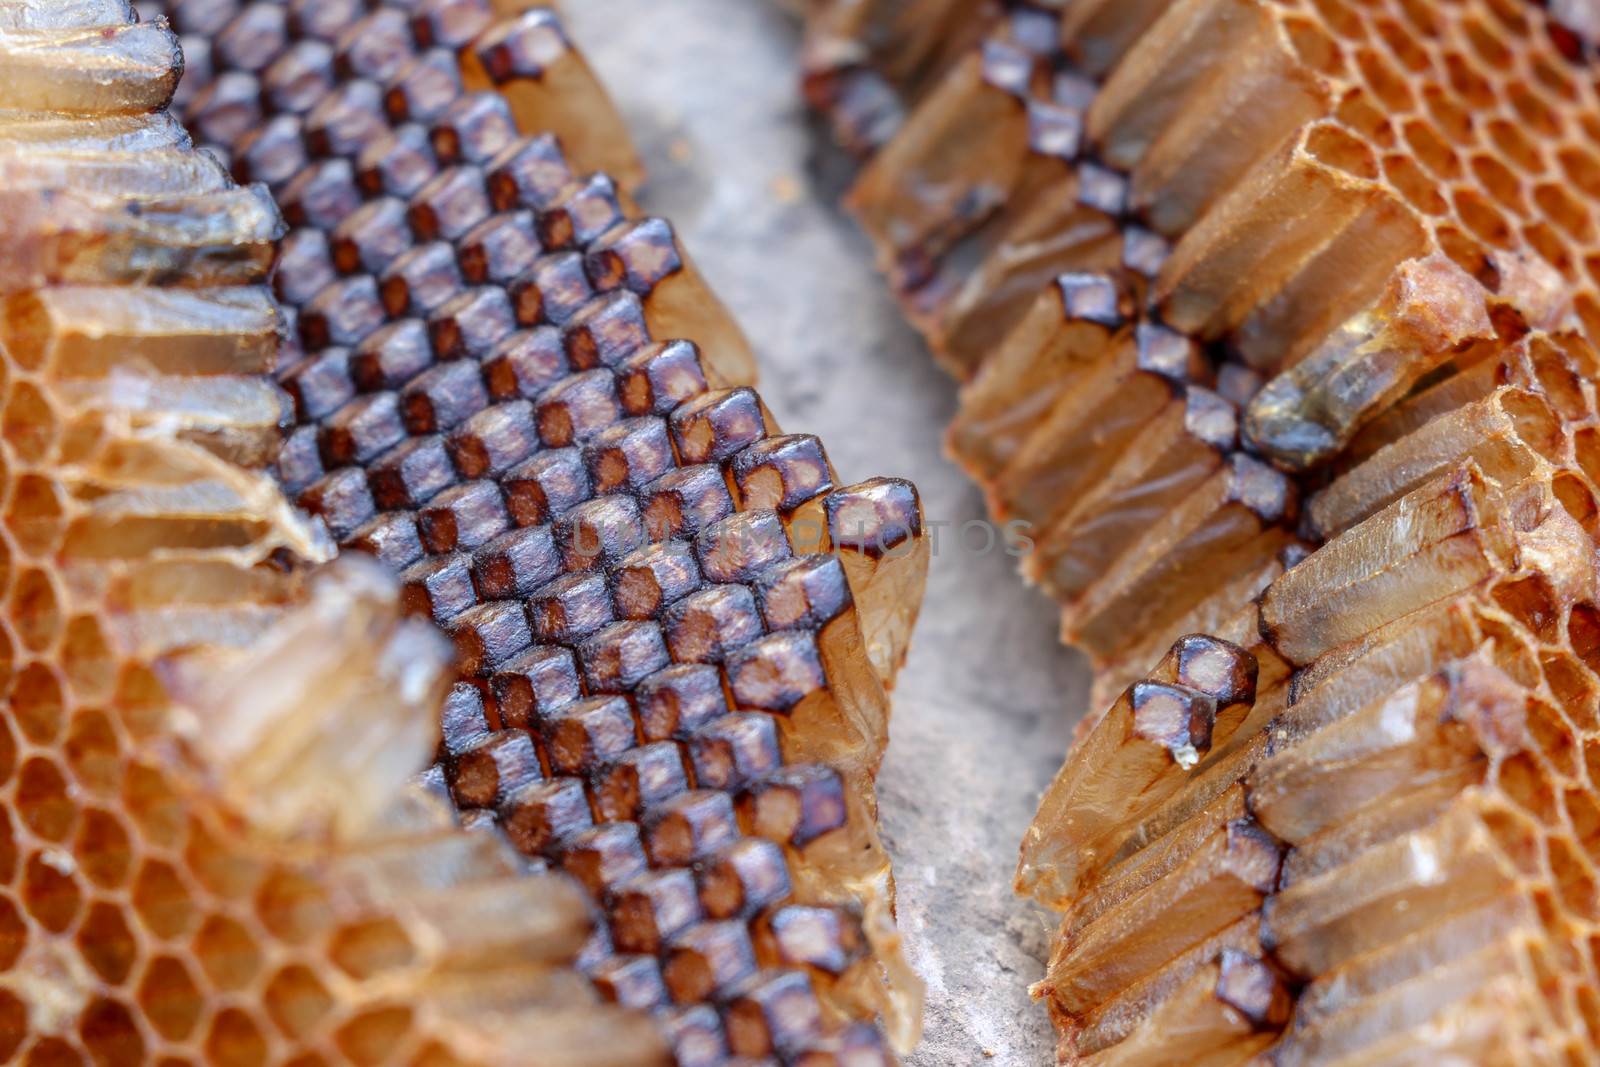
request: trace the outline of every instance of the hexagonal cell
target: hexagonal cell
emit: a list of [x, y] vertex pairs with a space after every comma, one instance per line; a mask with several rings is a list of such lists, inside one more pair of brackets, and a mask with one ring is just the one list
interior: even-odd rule
[[53, 647], [61, 631], [62, 621], [58, 596], [50, 575], [42, 569], [28, 567], [19, 573], [9, 601], [10, 618], [18, 635], [27, 649], [37, 653], [45, 652]]
[[1497, 604], [1545, 642], [1552, 642], [1558, 639], [1561, 619], [1561, 605], [1548, 580], [1536, 573], [1526, 578], [1500, 582], [1492, 591], [1492, 596]]
[[1578, 264], [1570, 250], [1570, 245], [1553, 230], [1546, 222], [1536, 222], [1525, 225], [1521, 230], [1522, 238], [1543, 259], [1557, 270], [1569, 282], [1577, 281]]
[[291, 965], [276, 973], [268, 983], [263, 994], [264, 1006], [276, 1025], [289, 1037], [303, 1039], [313, 1031], [333, 1005], [333, 998], [311, 969], [302, 965]]
[[[1579, 146], [1570, 146], [1562, 149], [1558, 154], [1558, 159], [1565, 175], [1578, 189], [1591, 198], [1600, 198], [1600, 158], [1591, 151]], [[1508, 122], [1506, 126], [1513, 129]]]
[[157, 938], [176, 939], [193, 927], [198, 918], [197, 908], [182, 877], [172, 865], [160, 859], [146, 859], [136, 878], [132, 892], [132, 903], [147, 927]]
[[96, 808], [84, 810], [73, 849], [75, 858], [80, 869], [89, 880], [101, 888], [112, 889], [120, 888], [127, 880], [133, 861], [133, 844], [122, 822], [111, 812]]
[[1473, 188], [1459, 187], [1454, 190], [1452, 198], [1458, 216], [1477, 237], [1495, 247], [1505, 249], [1514, 247], [1513, 231], [1503, 214]]
[[1410, 120], [1403, 125], [1402, 134], [1413, 155], [1427, 170], [1440, 179], [1449, 180], [1456, 178], [1461, 172], [1460, 162], [1453, 148], [1435, 132], [1434, 127], [1420, 120]]
[[8, 894], [0, 894], [0, 971], [6, 971], [12, 968], [26, 947], [28, 936], [28, 926], [25, 918], [16, 902]]
[[78, 914], [82, 903], [82, 891], [72, 870], [73, 865], [70, 856], [61, 853], [49, 852], [30, 855], [23, 868], [22, 902], [29, 915], [51, 933], [61, 933], [70, 927]]
[[1320, 73], [1338, 76], [1343, 70], [1344, 64], [1340, 46], [1311, 20], [1296, 16], [1288, 16], [1283, 19], [1283, 26], [1299, 60]]
[[412, 1020], [411, 1010], [403, 1008], [389, 1008], [373, 1010], [363, 1013], [341, 1027], [334, 1036], [339, 1048], [350, 1061], [360, 1067], [374, 1067], [387, 1061], [404, 1040]]
[[104, 901], [95, 901], [91, 905], [76, 935], [76, 940], [83, 958], [103, 980], [112, 985], [120, 985], [127, 979], [139, 955], [139, 942], [122, 910], [114, 904]]
[[260, 1067], [266, 1062], [268, 1046], [259, 1026], [248, 1014], [236, 1008], [228, 1008], [218, 1012], [213, 1019], [204, 1044], [205, 1055], [212, 1067]]
[[1524, 812], [1531, 816], [1540, 826], [1549, 827], [1560, 825], [1560, 812], [1549, 777], [1539, 766], [1536, 760], [1530, 753], [1520, 752], [1504, 761], [1499, 768], [1498, 783], [1502, 792]]
[[111, 703], [120, 711], [119, 722], [134, 740], [142, 740], [151, 736], [164, 726], [169, 703], [167, 692], [162, 683], [146, 665], [134, 662], [124, 664], [119, 670], [114, 694]]
[[180, 1041], [189, 1037], [199, 1020], [204, 1006], [203, 995], [185, 963], [175, 957], [161, 956], [151, 961], [138, 985], [137, 1000], [146, 1018], [161, 1036], [173, 1041]]
[[286, 868], [277, 868], [267, 874], [256, 894], [255, 911], [262, 924], [275, 938], [293, 944], [302, 943], [326, 930], [332, 921], [332, 913], [325, 889], [319, 882], [299, 872]]
[[1382, 15], [1372, 18], [1372, 27], [1403, 66], [1413, 73], [1422, 73], [1430, 68], [1431, 62], [1428, 52], [1415, 38], [1408, 29], [1396, 20]]
[[0, 435], [20, 459], [29, 464], [39, 463], [47, 457], [57, 437], [60, 420], [43, 391], [36, 384], [24, 379], [13, 383], [3, 411], [0, 415]]
[[68, 681], [75, 694], [82, 700], [100, 700], [110, 693], [116, 677], [117, 661], [105, 637], [99, 621], [91, 616], [83, 615], [70, 618], [65, 628], [59, 656]]
[[1525, 815], [1507, 808], [1494, 808], [1484, 813], [1483, 822], [1498, 845], [1518, 871], [1531, 878], [1542, 879], [1544, 870], [1543, 835], [1537, 826]]
[[64, 724], [64, 703], [62, 687], [54, 671], [43, 663], [34, 662], [22, 667], [13, 680], [8, 701], [12, 714], [24, 737], [39, 745], [55, 744]]
[[1454, 51], [1448, 51], [1443, 57], [1449, 83], [1456, 93], [1464, 99], [1466, 105], [1476, 110], [1492, 110], [1498, 101], [1493, 86], [1474, 67], [1470, 59]]
[[1509, 80], [1504, 87], [1504, 92], [1516, 114], [1524, 124], [1542, 137], [1551, 140], [1561, 137], [1563, 133], [1561, 116], [1544, 100], [1527, 85], [1515, 80]]
[[393, 919], [385, 918], [347, 926], [336, 932], [329, 948], [329, 955], [336, 965], [353, 977], [363, 979], [410, 965], [414, 958], [414, 950], [403, 928]]
[[205, 920], [194, 940], [193, 948], [197, 961], [214, 986], [225, 991], [237, 990], [249, 985], [261, 967], [261, 951], [249, 933], [240, 923], [226, 916], [212, 915]]
[[61, 1038], [46, 1036], [37, 1038], [25, 1054], [24, 1067], [83, 1067], [83, 1059], [73, 1046]]
[[128, 767], [123, 790], [123, 799], [129, 813], [139, 826], [142, 833], [154, 843], [165, 847], [174, 848], [181, 846], [188, 823], [186, 807], [182, 799], [172, 789], [160, 770], [143, 763], [136, 763]]
[[1577, 741], [1569, 725], [1557, 709], [1541, 699], [1529, 698], [1526, 713], [1528, 732], [1539, 752], [1544, 756], [1547, 763], [1563, 776], [1574, 778], [1581, 772]]
[[1543, 214], [1576, 241], [1590, 241], [1595, 237], [1592, 219], [1587, 208], [1562, 185], [1554, 183], [1544, 183], [1534, 189], [1534, 199]]
[[1520, 215], [1527, 213], [1527, 202], [1523, 195], [1520, 180], [1507, 166], [1494, 156], [1480, 153], [1472, 156], [1468, 164], [1474, 177], [1494, 198], [1503, 207]]
[[243, 851], [226, 842], [197, 817], [191, 820], [188, 844], [183, 853], [190, 872], [200, 886], [219, 896], [232, 899], [247, 898], [254, 892], [262, 876], [262, 864]]
[[1396, 113], [1405, 113], [1413, 108], [1414, 102], [1405, 76], [1394, 68], [1380, 52], [1363, 47], [1355, 52], [1357, 65], [1367, 86], [1389, 111]]
[[1554, 881], [1564, 907], [1574, 915], [1591, 922], [1600, 917], [1600, 891], [1590, 862], [1565, 834], [1551, 836], [1547, 844], [1547, 853]]
[[45, 556], [53, 550], [59, 541], [64, 528], [64, 510], [59, 487], [51, 480], [35, 474], [24, 474], [17, 478], [12, 487], [11, 502], [4, 519], [5, 524], [19, 547], [25, 552], [35, 556]]
[[110, 717], [99, 709], [88, 709], [73, 715], [64, 750], [69, 768], [80, 786], [97, 795], [114, 797], [120, 789], [122, 777], [122, 764], [119, 751], [119, 740]]
[[66, 777], [54, 761], [42, 756], [35, 756], [26, 760], [19, 770], [15, 801], [16, 809], [23, 821], [36, 835], [49, 841], [65, 841], [74, 829], [78, 808], [69, 795]]
[[1434, 181], [1428, 177], [1410, 156], [1402, 153], [1393, 153], [1384, 157], [1382, 164], [1385, 177], [1413, 207], [1430, 215], [1444, 215], [1449, 209], [1449, 204]]

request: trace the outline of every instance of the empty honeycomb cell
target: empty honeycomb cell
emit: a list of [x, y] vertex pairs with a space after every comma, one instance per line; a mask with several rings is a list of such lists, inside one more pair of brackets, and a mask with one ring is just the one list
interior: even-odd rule
[[290, 944], [302, 944], [331, 926], [332, 906], [327, 897], [327, 890], [321, 883], [292, 868], [276, 868], [265, 874], [254, 896], [254, 910], [263, 927], [274, 937]]
[[403, 928], [395, 920], [387, 918], [343, 927], [335, 932], [329, 947], [329, 956], [338, 967], [353, 978], [363, 979], [409, 966], [415, 956], [415, 951]]
[[1335, 126], [1319, 125], [1312, 130], [1306, 144], [1306, 151], [1319, 160], [1359, 178], [1374, 179], [1378, 176], [1378, 164], [1369, 147], [1361, 141]]
[[267, 1062], [269, 1047], [262, 1030], [249, 1014], [235, 1007], [227, 1007], [219, 1011], [212, 1017], [205, 1038], [203, 1047], [207, 1061], [214, 1067], [257, 1067]]
[[30, 854], [24, 862], [22, 874], [21, 900], [29, 915], [47, 931], [58, 935], [69, 929], [80, 913], [82, 902], [82, 889], [73, 870], [73, 864], [69, 853], [52, 851]]
[[1446, 200], [1437, 183], [1430, 179], [1410, 156], [1401, 154], [1392, 154], [1384, 157], [1382, 163], [1385, 178], [1396, 187], [1412, 206], [1430, 215], [1444, 215], [1450, 208], [1450, 202]]
[[61, 1038], [48, 1036], [43, 1036], [35, 1039], [25, 1053], [23, 1062], [29, 1067], [79, 1067], [83, 1062], [83, 1057], [72, 1044]]
[[181, 875], [169, 862], [146, 857], [135, 877], [131, 892], [131, 901], [142, 920], [142, 924], [158, 938], [173, 940], [183, 937], [198, 924], [200, 917], [198, 907]]
[[104, 982], [114, 986], [123, 984], [132, 972], [140, 954], [140, 946], [126, 916], [118, 906], [104, 901], [95, 901], [88, 909], [75, 935], [84, 958]]
[[254, 980], [261, 967], [261, 952], [248, 930], [237, 921], [226, 916], [213, 914], [208, 916], [196, 933], [193, 943], [194, 956], [213, 987], [227, 992], [244, 988]]
[[366, 1067], [373, 1067], [388, 1061], [406, 1038], [412, 1021], [411, 1011], [405, 1007], [377, 1008], [363, 1013], [343, 1024], [335, 1033], [334, 1039], [343, 1055], [351, 1062]]
[[158, 1034], [170, 1041], [185, 1041], [195, 1032], [205, 1008], [205, 995], [195, 980], [187, 963], [175, 956], [159, 955], [150, 960], [139, 981], [135, 997], [145, 1017]]
[[143, 1036], [130, 1008], [120, 1001], [107, 998], [97, 998], [82, 1013], [79, 1024], [79, 1035], [86, 1049], [97, 1064], [135, 1063], [143, 1060], [146, 1050]]
[[1589, 211], [1565, 188], [1557, 184], [1540, 184], [1534, 188], [1533, 197], [1546, 218], [1552, 221], [1574, 241], [1588, 241], [1594, 238], [1593, 222]]
[[78, 809], [70, 794], [66, 777], [56, 763], [44, 757], [35, 756], [24, 761], [19, 769], [15, 795], [16, 807], [25, 825], [35, 834], [47, 841], [63, 842], [74, 830]]
[[1328, 75], [1338, 75], [1344, 68], [1343, 54], [1339, 44], [1311, 19], [1289, 16], [1284, 19], [1283, 24], [1289, 40], [1300, 60], [1313, 69]]
[[115, 680], [116, 658], [106, 639], [99, 621], [91, 615], [78, 615], [67, 621], [59, 654], [64, 672], [73, 690], [86, 700], [100, 700], [109, 695]]
[[134, 864], [134, 842], [120, 820], [111, 812], [97, 808], [86, 808], [83, 812], [73, 849], [79, 868], [87, 879], [99, 888], [113, 890], [123, 887], [127, 882]]
[[155, 845], [176, 849], [182, 844], [188, 825], [188, 813], [181, 797], [176, 794], [161, 771], [142, 763], [133, 763], [126, 768], [123, 789], [123, 802], [143, 834]]
[[308, 1039], [334, 1006], [334, 999], [312, 970], [304, 965], [290, 965], [274, 974], [263, 989], [262, 997], [263, 1005], [280, 1031], [291, 1039]]
[[42, 652], [51, 648], [59, 635], [62, 624], [58, 595], [48, 574], [43, 569], [27, 568], [20, 572], [11, 592], [8, 609], [25, 647], [34, 652]]
[[1579, 765], [1577, 744], [1571, 729], [1554, 707], [1537, 700], [1530, 700], [1528, 707], [1528, 729], [1535, 746], [1551, 768], [1562, 777], [1573, 778], [1582, 773]]
[[1521, 230], [1522, 240], [1570, 282], [1577, 280], [1579, 267], [1573, 258], [1567, 243], [1551, 226], [1541, 222], [1525, 226]]
[[55, 672], [46, 663], [32, 662], [23, 667], [12, 679], [8, 700], [13, 709], [14, 720], [25, 738], [39, 745], [53, 744], [59, 738], [65, 725], [65, 711], [61, 684]]
[[10, 496], [3, 521], [11, 537], [24, 552], [37, 556], [46, 555], [56, 546], [63, 531], [63, 509], [58, 487], [48, 479], [32, 473], [19, 475], [10, 487]]
[[0, 434], [15, 453], [16, 458], [25, 463], [36, 463], [46, 458], [56, 441], [58, 430], [58, 417], [51, 408], [48, 400], [36, 385], [25, 379], [10, 384], [6, 398], [4, 412], [0, 414]]

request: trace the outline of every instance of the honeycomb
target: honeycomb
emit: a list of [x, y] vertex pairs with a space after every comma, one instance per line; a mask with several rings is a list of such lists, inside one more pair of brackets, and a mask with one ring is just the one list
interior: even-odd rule
[[1064, 913], [1046, 977], [1037, 988], [1059, 1029], [1061, 1063], [1152, 1064], [1172, 1061], [1385, 1064], [1432, 1058], [1483, 1064], [1590, 1063], [1600, 1042], [1600, 976], [1593, 950], [1597, 903], [1595, 711], [1600, 679], [1592, 498], [1584, 498], [1595, 459], [1595, 350], [1582, 338], [1532, 333], [1471, 383], [1449, 380], [1413, 398], [1419, 409], [1390, 421], [1391, 438], [1329, 484], [1308, 508], [1330, 531], [1328, 542], [1281, 574], [1229, 627], [1179, 638], [1157, 665], [1085, 728], [1024, 839], [1017, 889]]
[[1017, 890], [1064, 914], [1040, 996], [1058, 1027], [1061, 1063], [1582, 1063], [1600, 1046], [1594, 944], [1594, 792], [1596, 451], [1596, 132], [1600, 130], [1591, 5], [1462, 0], [1244, 0], [972, 6], [959, 29], [941, 2], [823, 3], [807, 5], [806, 90], [863, 165], [848, 198], [908, 316], [963, 387], [948, 449], [984, 488], [994, 516], [1033, 525], [1024, 574], [1062, 605], [1062, 636], [1091, 656], [1095, 704], [1023, 843]]
[[921, 987], [901, 957], [872, 781], [886, 738], [889, 684], [904, 655], [928, 562], [919, 502], [910, 483], [885, 478], [841, 487], [817, 438], [782, 434], [754, 390], [749, 345], [704, 284], [666, 221], [641, 215], [632, 201], [638, 166], [618, 140], [614, 112], [550, 10], [534, 7], [502, 17], [490, 3], [450, 0], [395, 4], [186, 1], [140, 4], [148, 17], [170, 17], [189, 63], [174, 106], [197, 141], [242, 180], [264, 182], [288, 221], [273, 282], [289, 326], [276, 375], [293, 401], [293, 426], [274, 467], [279, 484], [347, 550], [373, 555], [398, 574], [407, 611], [433, 620], [454, 642], [457, 675], [443, 706], [443, 737], [428, 781], [470, 825], [511, 843], [527, 869], [568, 875], [584, 888], [596, 924], [577, 961], [603, 999], [652, 1016], [681, 1067], [730, 1063], [881, 1064], [916, 1041]]
[[[949, 3], [816, 3], [807, 6], [807, 87], [872, 83], [898, 102], [861, 149], [865, 160], [848, 200], [909, 316], [964, 387], [948, 449], [985, 488], [995, 518], [1030, 523], [1038, 550], [1023, 564], [1027, 577], [1063, 604], [1063, 638], [1087, 649], [1098, 670], [1100, 704], [1141, 675], [1179, 633], [1211, 630], [1321, 539], [1298, 507], [1343, 465], [1373, 422], [1432, 381], [1493, 360], [1530, 330], [1596, 332], [1594, 136], [1600, 109], [1581, 6], [1505, 2], [1214, 0], [1174, 3], [972, 6], [956, 30]], [[864, 129], [847, 98], [813, 91], [839, 128]]]
[[563, 879], [528, 875], [501, 842], [456, 827], [442, 806], [406, 784], [438, 739], [436, 709], [448, 684], [449, 644], [402, 611], [398, 584], [373, 563], [350, 560], [312, 569], [332, 552], [325, 535], [293, 511], [266, 472], [289, 404], [266, 375], [276, 344], [278, 317], [265, 282], [281, 220], [262, 190], [238, 188], [163, 110], [181, 64], [175, 38], [113, 0], [0, 2], [0, 159], [6, 208], [0, 242], [0, 456], [2, 463], [0, 666], [8, 712], [0, 721], [0, 1060], [22, 1064], [509, 1063], [631, 1065], [662, 1061], [657, 1036], [644, 1021], [601, 1003], [572, 965], [591, 928], [582, 895]]

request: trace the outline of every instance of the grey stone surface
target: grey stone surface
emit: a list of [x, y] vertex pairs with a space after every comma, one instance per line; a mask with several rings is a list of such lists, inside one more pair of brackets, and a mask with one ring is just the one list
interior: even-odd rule
[[900, 921], [928, 990], [926, 1038], [909, 1063], [918, 1067], [973, 1064], [1042, 1065], [1051, 1061], [1049, 1023], [1025, 991], [1040, 975], [1049, 923], [1012, 897], [1009, 888], [1018, 842], [1041, 791], [1058, 765], [1087, 687], [1082, 661], [1055, 643], [1055, 618], [1046, 601], [1022, 587], [1007, 556], [961, 550], [954, 535], [962, 523], [983, 516], [980, 495], [941, 454], [941, 433], [954, 408], [954, 390], [895, 311], [861, 237], [835, 206], [838, 168], [808, 125], [797, 91], [796, 30], [777, 5], [766, 0], [573, 0], [565, 6], [572, 29], [625, 111], [653, 177], [644, 204], [673, 220], [702, 269], [753, 337], [762, 363], [763, 393], [786, 429], [820, 434], [845, 480], [896, 474], [917, 482], [928, 517], [945, 524], [911, 657], [897, 687], [891, 743], [880, 781], [882, 820], [898, 873]]

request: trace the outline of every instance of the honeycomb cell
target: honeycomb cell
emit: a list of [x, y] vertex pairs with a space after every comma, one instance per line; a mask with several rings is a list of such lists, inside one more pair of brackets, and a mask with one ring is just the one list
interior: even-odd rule
[[90, 905], [75, 936], [84, 958], [104, 982], [114, 986], [123, 984], [129, 977], [139, 957], [140, 946], [126, 916], [118, 906], [104, 901], [96, 901]]
[[246, 1012], [234, 1007], [227, 1007], [216, 1013], [211, 1020], [202, 1046], [207, 1060], [213, 1067], [260, 1067], [267, 1062], [269, 1047], [261, 1028]]
[[274, 974], [263, 989], [263, 1004], [275, 1024], [285, 1036], [296, 1039], [309, 1038], [334, 1006], [333, 998], [312, 970], [302, 965], [291, 965]]
[[212, 894], [223, 899], [245, 899], [251, 896], [262, 876], [261, 861], [227, 838], [225, 832], [216, 832], [203, 820], [192, 817], [184, 855], [187, 867], [198, 885]]
[[46, 663], [32, 662], [25, 666], [13, 677], [8, 700], [13, 710], [14, 720], [25, 738], [38, 745], [50, 745], [58, 739], [65, 724], [65, 712], [61, 685], [55, 672]]
[[109, 695], [114, 684], [117, 665], [116, 658], [97, 619], [88, 615], [80, 615], [67, 620], [59, 653], [63, 671], [74, 692], [84, 701], [99, 701]]
[[80, 913], [82, 902], [82, 890], [74, 874], [70, 854], [61, 851], [31, 854], [24, 863], [20, 890], [21, 900], [30, 917], [52, 934], [60, 934], [69, 929]]
[[34, 464], [45, 460], [56, 441], [59, 431], [59, 420], [48, 399], [38, 386], [28, 380], [20, 380], [11, 384], [6, 397], [4, 411], [0, 413], [0, 435], [10, 447], [16, 459], [25, 464]]
[[36, 474], [29, 473], [18, 475], [10, 487], [9, 500], [3, 521], [11, 537], [25, 553], [42, 557], [53, 549], [62, 535], [64, 511], [59, 489], [52, 481]]
[[25, 1053], [24, 1064], [28, 1067], [80, 1067], [84, 1062], [83, 1057], [73, 1046], [63, 1039], [54, 1037], [42, 1037], [35, 1040]]
[[164, 860], [148, 858], [143, 861], [132, 886], [131, 900], [145, 927], [157, 937], [169, 940], [181, 938], [200, 921], [199, 909], [183, 879], [175, 868]]
[[329, 947], [329, 958], [342, 970], [353, 978], [364, 979], [408, 966], [414, 959], [415, 951], [404, 929], [391, 918], [341, 928], [334, 935]]
[[135, 860], [134, 843], [121, 821], [111, 812], [98, 808], [88, 808], [83, 811], [73, 850], [79, 868], [90, 882], [101, 889], [114, 890], [126, 885]]
[[212, 914], [206, 918], [196, 933], [192, 945], [194, 957], [212, 986], [221, 991], [235, 991], [249, 986], [262, 966], [261, 951], [248, 930], [236, 920], [223, 915]]
[[188, 966], [179, 958], [163, 955], [151, 959], [138, 985], [136, 1000], [145, 1016], [158, 1034], [170, 1041], [184, 1041], [194, 1033], [205, 1008], [205, 996], [193, 978]]
[[36, 756], [25, 760], [19, 770], [15, 795], [16, 808], [24, 825], [36, 835], [47, 841], [62, 842], [72, 833], [78, 814], [78, 808], [73, 798], [65, 775], [53, 760]]
[[122, 779], [120, 744], [114, 725], [106, 713], [96, 708], [75, 712], [62, 748], [73, 779], [79, 787], [99, 796], [112, 798], [118, 794]]
[[140, 1062], [144, 1057], [146, 1048], [143, 1036], [131, 1010], [123, 1002], [100, 997], [83, 1010], [79, 1023], [79, 1035], [92, 1060], [98, 1065], [108, 1065]]
[[181, 847], [189, 823], [186, 808], [181, 798], [161, 771], [144, 763], [134, 763], [127, 767], [124, 779], [122, 801], [144, 835], [154, 844], [170, 848]]
[[411, 1009], [401, 1007], [374, 1009], [363, 1013], [343, 1024], [335, 1033], [334, 1039], [343, 1055], [352, 1063], [365, 1067], [375, 1067], [390, 1060], [394, 1053], [407, 1039], [412, 1020]]

